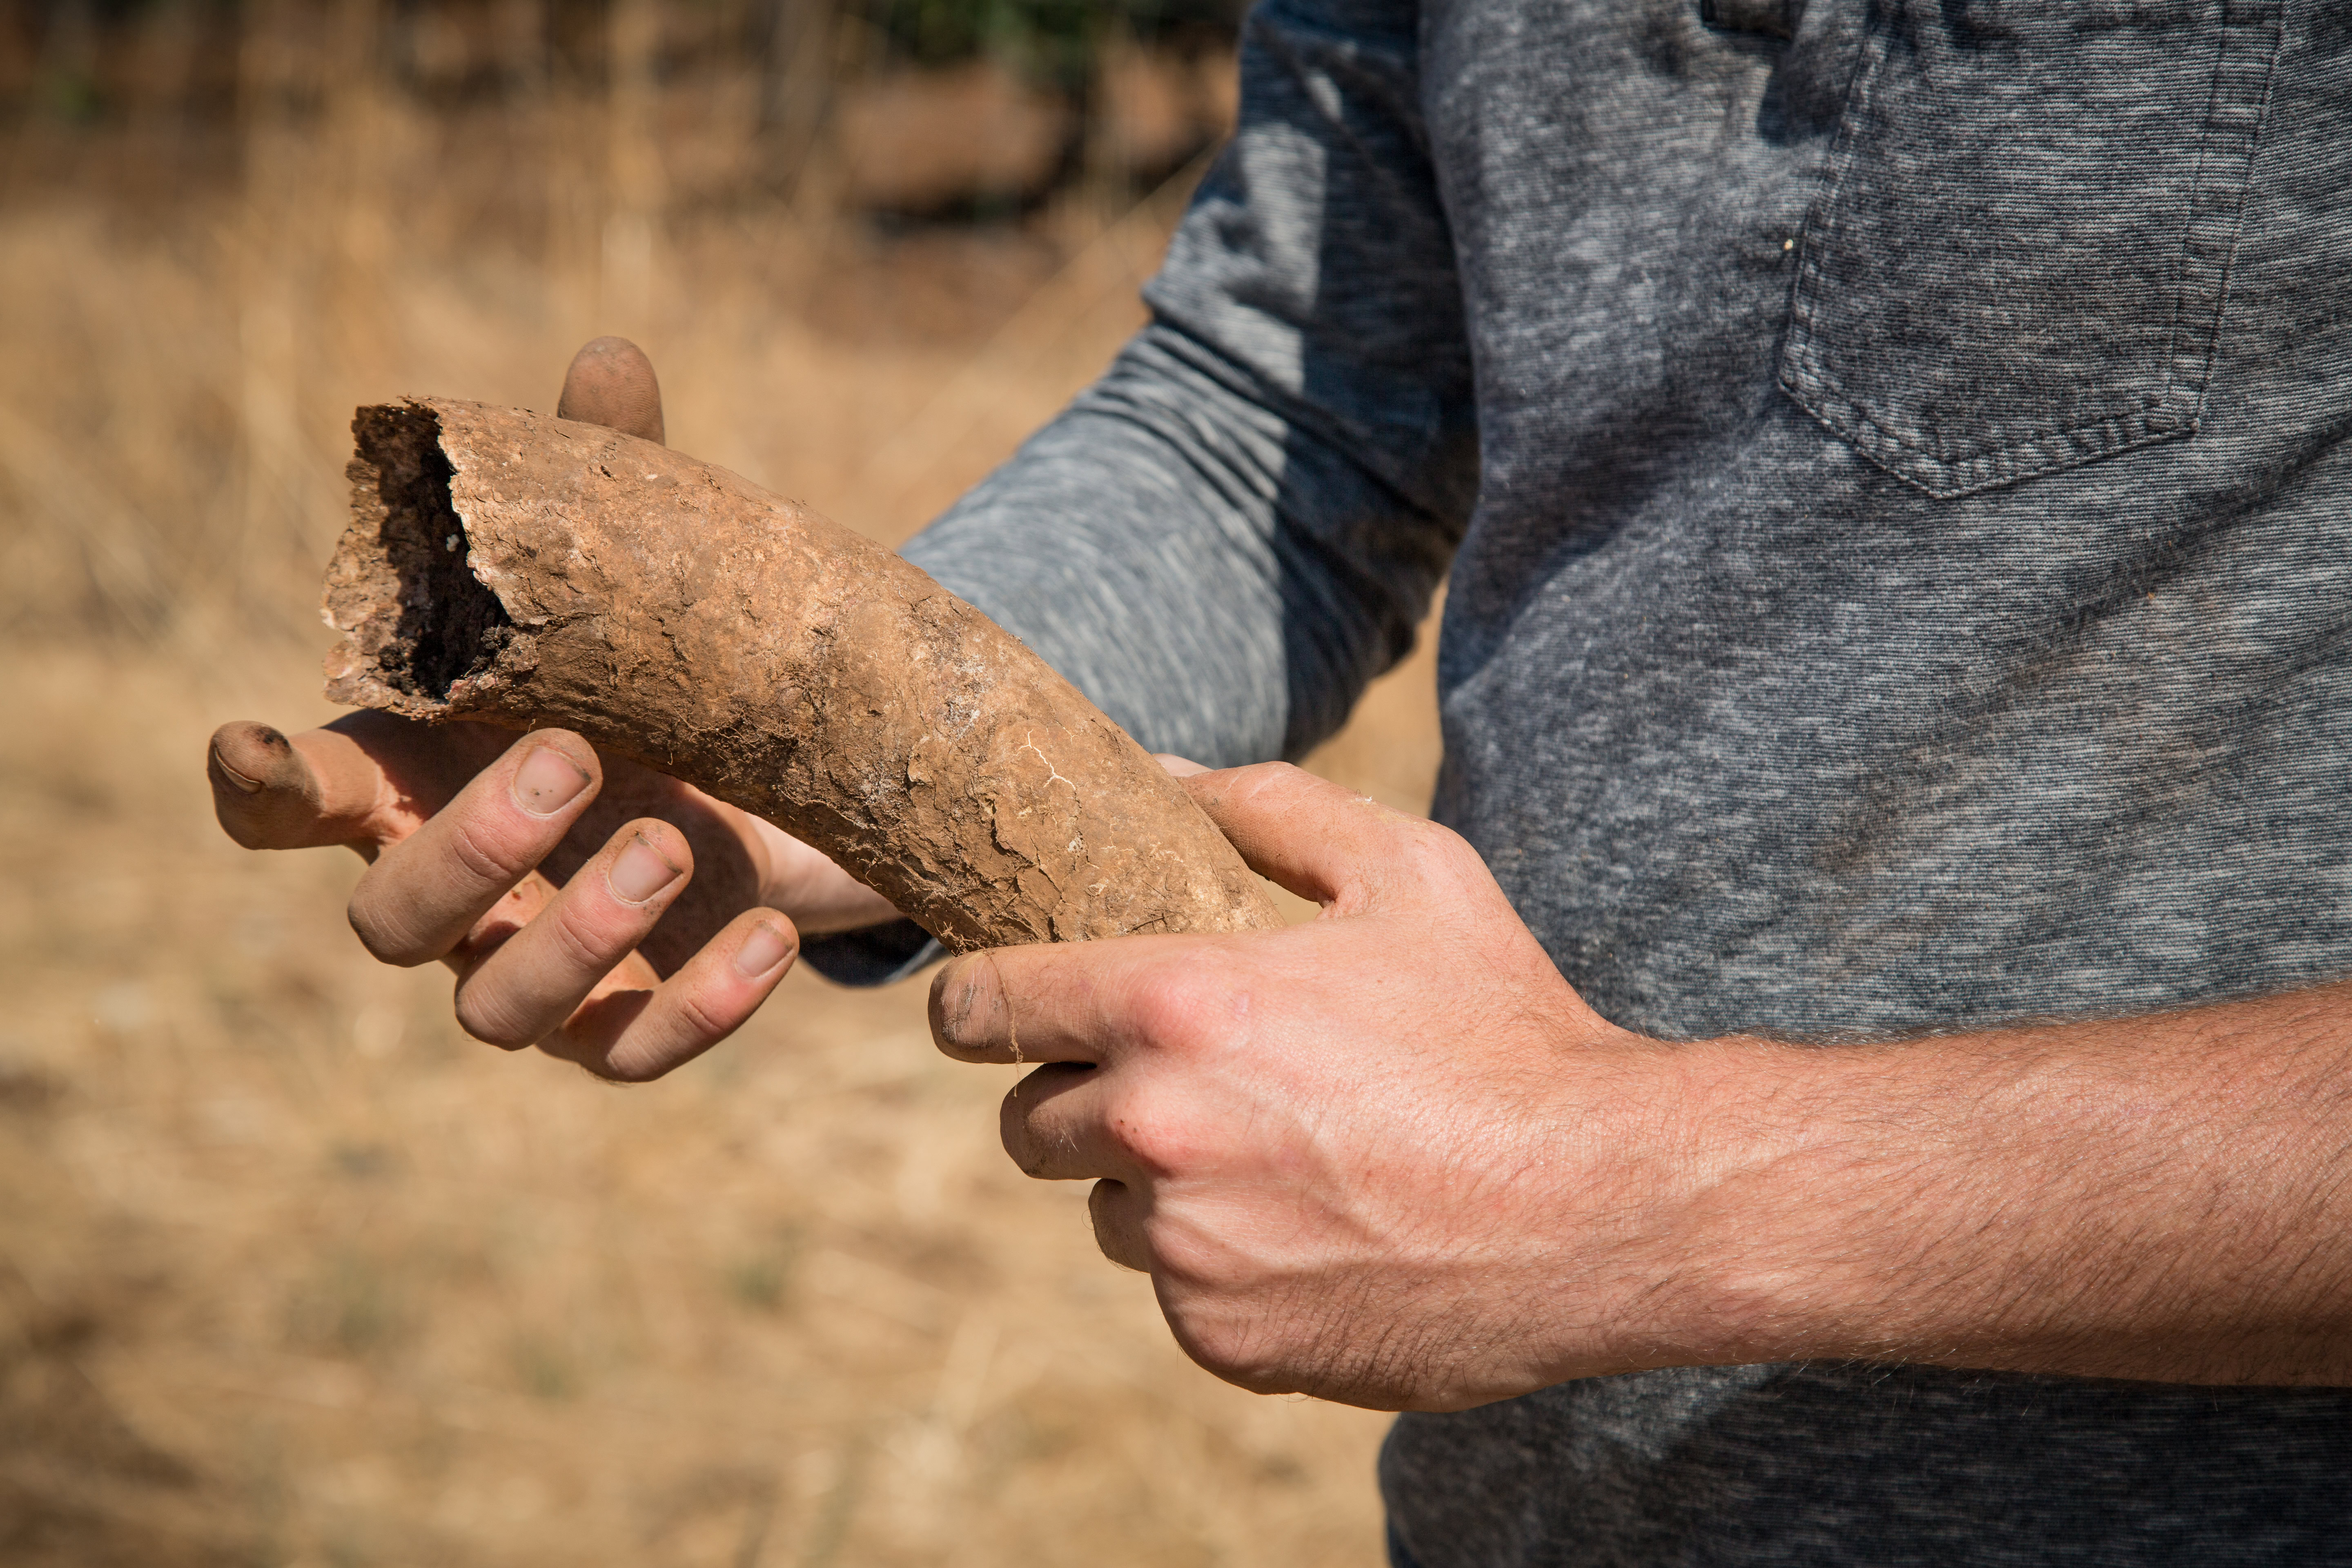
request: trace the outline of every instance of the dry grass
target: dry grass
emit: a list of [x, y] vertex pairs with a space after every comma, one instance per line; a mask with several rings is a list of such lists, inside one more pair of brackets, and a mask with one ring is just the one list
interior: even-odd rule
[[[1175, 195], [1120, 217], [1072, 205], [1017, 230], [877, 239], [856, 224], [805, 211], [634, 208], [600, 152], [616, 132], [605, 110], [549, 103], [536, 118], [440, 121], [361, 90], [317, 121], [247, 126], [243, 179], [132, 204], [104, 180], [20, 187], [0, 214], [0, 1559], [14, 1563], [1341, 1564], [1379, 1559], [1370, 1466], [1382, 1419], [1318, 1404], [1248, 1397], [1192, 1369], [1160, 1325], [1148, 1285], [1094, 1254], [1078, 1188], [1024, 1182], [994, 1145], [1002, 1073], [950, 1065], [927, 1043], [919, 986], [853, 994], [798, 974], [735, 1042], [662, 1084], [626, 1092], [464, 1041], [447, 1020], [446, 977], [365, 963], [338, 916], [358, 863], [344, 854], [243, 855], [212, 826], [197, 760], [205, 733], [226, 717], [317, 722], [314, 582], [337, 519], [349, 408], [410, 389], [546, 405], [571, 346], [598, 330], [636, 334], [664, 368], [673, 440], [887, 539], [901, 536], [1004, 453], [1101, 363], [1131, 324]], [[1436, 751], [1423, 659], [1385, 683], [1323, 765], [1400, 805], [1424, 804]], [[529, 234], [499, 222], [485, 188], [533, 188], [554, 216]], [[695, 154], [683, 131], [658, 144], [674, 163]]]

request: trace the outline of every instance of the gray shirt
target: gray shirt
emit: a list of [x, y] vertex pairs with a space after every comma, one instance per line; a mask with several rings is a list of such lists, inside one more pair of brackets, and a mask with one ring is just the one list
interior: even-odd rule
[[[2305, 985], [2352, 973], [2352, 560], [2347, 559], [2352, 367], [2352, 12], [2277, 0], [1719, 0], [1745, 29], [1703, 26], [1696, 0], [1265, 0], [1245, 29], [1243, 122], [1147, 293], [1154, 319], [1100, 382], [908, 552], [1027, 640], [1148, 745], [1222, 764], [1300, 752], [1339, 724], [1365, 681], [1395, 658], [1449, 566], [1439, 674], [1446, 755], [1435, 811], [1475, 846], [1570, 983], [1616, 1024], [1665, 1037], [1896, 1037], [2029, 1016], [2126, 1014]], [[1516, 1564], [2352, 1562], [2352, 1394], [2076, 1382], [1908, 1368], [1811, 1365], [1664, 1372], [1573, 1384], [1469, 1413], [1402, 1418], [1381, 1462], [1396, 1552], [1424, 1568]]]

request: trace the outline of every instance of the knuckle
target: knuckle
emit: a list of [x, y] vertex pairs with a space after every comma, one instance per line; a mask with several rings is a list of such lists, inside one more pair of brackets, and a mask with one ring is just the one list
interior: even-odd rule
[[1453, 877], [1475, 876], [1482, 878], [1486, 874], [1484, 861], [1473, 846], [1458, 833], [1442, 825], [1432, 822], [1422, 826], [1434, 864], [1441, 866]]
[[364, 949], [378, 962], [403, 968], [416, 967], [434, 961], [445, 951], [425, 942], [389, 908], [381, 885], [363, 880], [346, 907], [347, 921]]
[[1199, 1142], [1182, 1119], [1127, 1100], [1114, 1103], [1105, 1110], [1107, 1134], [1139, 1167], [1156, 1176], [1177, 1174], [1198, 1162]]
[[706, 996], [689, 990], [678, 997], [676, 1009], [679, 1044], [693, 1047], [707, 1046], [730, 1034], [737, 1025], [722, 1013], [713, 1009]]
[[581, 1063], [592, 1075], [610, 1082], [623, 1084], [639, 1084], [652, 1081], [665, 1075], [674, 1059], [671, 1054], [663, 1051], [624, 1047], [602, 1058], [591, 1055]]
[[1273, 801], [1279, 801], [1297, 788], [1301, 781], [1312, 782], [1312, 777], [1292, 763], [1278, 761], [1248, 765], [1234, 771], [1234, 792], [1245, 800], [1255, 800], [1262, 795]]
[[656, 1080], [731, 1033], [736, 1025], [710, 1008], [705, 997], [685, 992], [646, 1008], [607, 1050], [584, 1052], [577, 1058], [596, 1076], [616, 1083], [634, 1084]]
[[1034, 1079], [1043, 1077], [1050, 1085], [1059, 1077], [1049, 1068], [1042, 1068], [1007, 1094], [1000, 1108], [1000, 1134], [1006, 1153], [1025, 1175], [1041, 1180], [1068, 1179], [1074, 1173], [1087, 1145], [1079, 1136], [1082, 1127], [1065, 1100], [1049, 1092], [1042, 1098], [1034, 1093], [1024, 1094], [1024, 1086], [1034, 1089]]
[[535, 1043], [542, 1032], [517, 1016], [513, 1008], [498, 993], [495, 987], [478, 984], [469, 977], [459, 982], [455, 997], [454, 1013], [458, 1025], [472, 1038], [505, 1049], [519, 1049]]
[[1024, 1101], [1020, 1087], [1016, 1085], [1000, 1101], [999, 1119], [1000, 1141], [1006, 1154], [1024, 1174], [1034, 1178], [1039, 1176], [1043, 1163], [1031, 1125], [1032, 1108]]
[[1452, 890], [1461, 887], [1467, 877], [1483, 873], [1483, 864], [1465, 839], [1440, 825], [1423, 820], [1398, 824], [1383, 883], [1390, 889], [1401, 891], [1405, 889]]
[[633, 931], [616, 933], [604, 930], [605, 923], [578, 900], [562, 900], [541, 920], [553, 963], [568, 971], [592, 979], [602, 976], [634, 946], [638, 933]]
[[1449, 872], [1457, 853], [1458, 841], [1449, 831], [1435, 824], [1423, 821], [1409, 821], [1396, 825], [1394, 855], [1408, 869], [1423, 878]]
[[451, 824], [445, 847], [446, 859], [462, 874], [485, 887], [508, 884], [530, 869], [535, 859], [522, 847], [507, 842], [505, 835], [488, 824], [461, 819]]
[[1200, 954], [1182, 964], [1157, 966], [1138, 981], [1128, 1011], [1136, 1042], [1163, 1051], [1187, 1055], [1207, 1048], [1223, 1038], [1234, 1008], [1235, 984], [1225, 965], [1208, 954]]

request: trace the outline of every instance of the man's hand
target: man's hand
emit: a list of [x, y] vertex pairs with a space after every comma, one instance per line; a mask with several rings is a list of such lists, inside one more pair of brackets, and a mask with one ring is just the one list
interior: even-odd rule
[[[1003, 1138], [1016, 1163], [1041, 1179], [1098, 1178], [1090, 1204], [1098, 1242], [1112, 1259], [1152, 1274], [1164, 1311], [1184, 1349], [1218, 1375], [1263, 1393], [1297, 1390], [1379, 1408], [1456, 1408], [1543, 1385], [1574, 1370], [1623, 1369], [1622, 1304], [1646, 1286], [1648, 1168], [1624, 1155], [1662, 1129], [1655, 1096], [1671, 1057], [1596, 1016], [1570, 990], [1469, 847], [1448, 831], [1279, 764], [1189, 777], [1196, 797], [1260, 873], [1325, 907], [1320, 920], [1280, 932], [1013, 948], [959, 958], [938, 975], [930, 997], [940, 1047], [961, 1060], [1043, 1063], [1003, 1102]], [[1563, 1345], [1551, 1331], [1582, 1296], [1596, 1319], [1588, 1346]]]
[[[214, 734], [207, 766], [221, 825], [243, 846], [261, 849], [345, 844], [373, 862], [351, 901], [351, 921], [372, 953], [392, 963], [445, 961], [457, 971], [457, 1016], [472, 1035], [510, 1049], [534, 1044], [610, 1079], [648, 1079], [700, 1053], [739, 1027], [790, 968], [799, 935], [852, 929], [894, 917], [886, 900], [775, 826], [625, 759], [604, 758], [570, 731], [542, 731], [522, 737], [469, 721], [433, 726], [363, 711], [291, 739], [263, 723], [231, 722]], [[643, 355], [622, 340], [600, 339], [583, 349], [567, 377], [559, 413], [660, 439], [659, 389]]]
[[2344, 984], [2189, 1012], [1874, 1046], [1797, 1047], [1742, 1037], [1666, 1045], [1612, 1027], [1573, 994], [1461, 839], [1277, 764], [1189, 777], [1187, 785], [1258, 871], [1324, 906], [1322, 919], [1282, 931], [1013, 948], [960, 957], [933, 984], [932, 1027], [944, 1051], [963, 1060], [1040, 1063], [1003, 1103], [1005, 1147], [1033, 1176], [1097, 1180], [1090, 1208], [1104, 1252], [1150, 1274], [1179, 1342], [1209, 1370], [1241, 1384], [1385, 1408], [1454, 1409], [1580, 1377], [1665, 1366], [1840, 1359], [2214, 1384], [2352, 1384], [2352, 994]]

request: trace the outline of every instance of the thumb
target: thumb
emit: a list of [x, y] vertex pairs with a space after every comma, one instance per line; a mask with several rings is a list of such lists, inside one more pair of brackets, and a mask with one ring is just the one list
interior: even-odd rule
[[649, 359], [638, 346], [625, 338], [606, 335], [591, 341], [579, 350], [568, 370], [556, 410], [558, 417], [604, 426], [659, 445], [665, 443], [666, 430], [658, 382]]
[[1426, 824], [1286, 763], [1179, 775], [1179, 781], [1237, 849], [1253, 870], [1298, 896], [1328, 905], [1363, 890], [1374, 869], [1392, 863], [1404, 847], [1403, 838]]
[[236, 721], [215, 731], [208, 751], [207, 772], [218, 821], [230, 837], [246, 848], [297, 848], [353, 842], [365, 837], [384, 778], [381, 766], [349, 738], [331, 731], [312, 731], [294, 741], [268, 724]]

